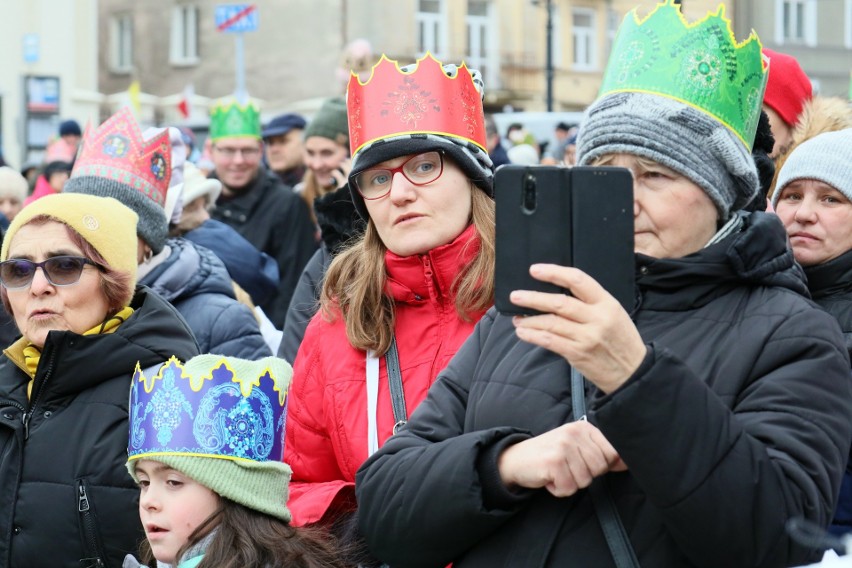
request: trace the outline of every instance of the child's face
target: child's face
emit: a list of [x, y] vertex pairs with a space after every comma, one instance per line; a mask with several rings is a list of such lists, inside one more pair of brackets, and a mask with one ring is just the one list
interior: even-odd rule
[[22, 207], [22, 202], [15, 197], [7, 196], [0, 196], [0, 212], [11, 222], [21, 209]]
[[188, 538], [198, 526], [214, 513], [219, 508], [219, 498], [217, 494], [179, 472], [155, 461], [149, 460], [140, 460], [136, 465], [136, 473], [141, 490], [140, 501], [140, 517], [154, 556], [158, 561], [173, 565], [177, 564], [176, 554], [187, 542]]

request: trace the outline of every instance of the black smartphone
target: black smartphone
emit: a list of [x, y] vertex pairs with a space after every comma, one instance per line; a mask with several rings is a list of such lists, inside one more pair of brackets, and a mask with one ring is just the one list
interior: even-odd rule
[[495, 172], [496, 232], [495, 305], [501, 313], [528, 315], [538, 312], [514, 305], [509, 300], [510, 292], [520, 289], [557, 293], [569, 293], [565, 289], [533, 279], [529, 274], [529, 266], [536, 263], [550, 263], [579, 268], [596, 280], [628, 310], [632, 308], [634, 300], [633, 182], [629, 169], [609, 167], [591, 167], [525, 166], [505, 165]]

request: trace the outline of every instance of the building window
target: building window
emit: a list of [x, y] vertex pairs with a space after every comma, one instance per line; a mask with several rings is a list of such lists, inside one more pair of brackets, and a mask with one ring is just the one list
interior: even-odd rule
[[[852, 0], [845, 0], [844, 12], [845, 14], [845, 46], [850, 49], [852, 49]], [[850, 96], [852, 96], [852, 87], [850, 87]]]
[[562, 55], [564, 48], [563, 44], [562, 19], [559, 9], [556, 5], [551, 5], [552, 40], [551, 49], [551, 61], [555, 69], [561, 68], [563, 64], [563, 59]]
[[113, 71], [122, 72], [128, 72], [132, 71], [133, 65], [133, 22], [131, 16], [126, 14], [113, 17], [111, 21], [110, 45], [111, 59], [111, 64]]
[[418, 51], [420, 55], [431, 52], [436, 58], [440, 59], [446, 46], [445, 36], [446, 20], [443, 0], [418, 0], [418, 10], [416, 17], [418, 40]]
[[583, 8], [575, 8], [572, 10], [573, 40], [573, 66], [575, 70], [597, 70], [596, 15], [594, 10]]
[[776, 39], [779, 44], [805, 44], [811, 46], [816, 46], [816, 22], [817, 18], [816, 9], [816, 0], [776, 0]]
[[198, 8], [193, 5], [178, 5], [173, 7], [171, 29], [170, 60], [172, 64], [181, 65], [194, 64], [198, 63]]
[[492, 35], [497, 28], [491, 21], [490, 0], [468, 0], [466, 20], [467, 36], [466, 54], [465, 61], [470, 68], [479, 70], [482, 74], [484, 83], [491, 88], [496, 88], [499, 75], [496, 71], [497, 62], [495, 58], [494, 39]]
[[622, 20], [619, 14], [611, 7], [607, 9], [607, 27], [606, 31], [607, 37], [607, 47], [606, 45], [607, 54], [611, 53], [612, 48], [614, 44], [618, 29]]

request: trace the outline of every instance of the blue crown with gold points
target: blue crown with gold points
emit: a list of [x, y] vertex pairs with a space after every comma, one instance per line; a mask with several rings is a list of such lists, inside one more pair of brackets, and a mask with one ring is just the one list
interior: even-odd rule
[[697, 22], [687, 23], [676, 0], [664, 0], [646, 18], [641, 19], [636, 9], [628, 13], [618, 31], [604, 76], [599, 96], [620, 92], [641, 92], [665, 96], [691, 106], [711, 116], [731, 130], [747, 147], [751, 148], [758, 123], [768, 72], [768, 64], [762, 55], [762, 45], [754, 31], [741, 43], [737, 42], [723, 5]]
[[283, 457], [287, 398], [293, 368], [283, 360], [273, 357], [252, 361], [217, 355], [199, 355], [184, 363], [173, 357], [163, 364], [143, 371], [137, 363], [131, 386], [129, 403], [130, 425], [128, 448], [128, 460], [155, 459], [159, 456], [188, 456], [218, 458], [236, 461], [281, 461]]

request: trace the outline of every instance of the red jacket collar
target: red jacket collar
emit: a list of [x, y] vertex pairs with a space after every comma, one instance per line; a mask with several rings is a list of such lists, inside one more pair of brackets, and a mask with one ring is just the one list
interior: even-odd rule
[[387, 250], [385, 257], [386, 268], [388, 279], [386, 290], [394, 300], [409, 303], [423, 302], [435, 295], [438, 300], [454, 299], [455, 295], [451, 293], [452, 285], [460, 271], [474, 259], [480, 248], [480, 241], [475, 228], [471, 223], [454, 241], [436, 248], [424, 254], [401, 257]]

